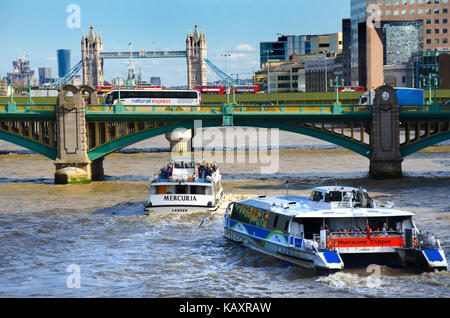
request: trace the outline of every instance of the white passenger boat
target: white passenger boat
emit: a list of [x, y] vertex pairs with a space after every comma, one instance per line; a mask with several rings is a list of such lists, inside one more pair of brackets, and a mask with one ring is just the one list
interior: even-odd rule
[[162, 210], [172, 212], [184, 212], [202, 210], [213, 210], [217, 209], [223, 197], [222, 178], [218, 167], [214, 164], [205, 163], [203, 160], [197, 160], [188, 158], [170, 160], [166, 167], [162, 168], [159, 173], [152, 178], [150, 182], [148, 201], [145, 204], [145, 210], [151, 212], [151, 211]]
[[335, 186], [314, 188], [310, 197], [293, 196], [275, 197], [260, 197], [233, 202], [228, 205], [225, 216], [224, 229], [224, 236], [231, 240], [242, 243], [246, 246], [290, 263], [324, 272], [335, 272], [350, 267], [359, 267], [376, 264], [398, 267], [410, 267], [424, 271], [447, 270], [447, 260], [436, 236], [418, 229], [413, 220], [414, 213], [393, 209], [391, 202], [387, 205], [376, 204], [363, 188]]

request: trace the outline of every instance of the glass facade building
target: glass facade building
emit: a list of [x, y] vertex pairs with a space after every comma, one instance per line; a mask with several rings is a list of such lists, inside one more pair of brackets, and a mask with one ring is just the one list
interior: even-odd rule
[[340, 53], [343, 49], [343, 43], [342, 32], [319, 35], [296, 35], [280, 36], [276, 42], [260, 42], [260, 65], [262, 66], [268, 59], [273, 60], [288, 61], [290, 57], [295, 54], [306, 55], [314, 55], [326, 53]]
[[44, 84], [52, 81], [52, 72], [50, 67], [40, 67], [42, 68], [38, 68], [39, 80], [39, 85], [43, 85]]
[[70, 70], [70, 50], [66, 49], [59, 49], [57, 51], [58, 71], [58, 75], [60, 78], [65, 76]]
[[389, 65], [402, 63], [408, 62], [412, 55], [423, 50], [423, 30], [422, 21], [416, 21], [412, 22], [388, 22], [383, 24], [384, 65]]
[[[351, 0], [351, 24], [352, 34], [351, 47], [352, 85], [364, 85], [366, 73], [365, 59], [366, 55], [366, 34], [368, 23], [380, 21], [380, 26], [383, 30], [383, 41], [384, 49], [383, 56], [385, 64], [396, 63], [400, 60], [404, 61], [409, 53], [409, 57], [418, 50], [429, 51], [450, 49], [449, 40], [449, 0], [380, 0], [376, 1], [362, 0]], [[394, 55], [397, 49], [399, 58]], [[369, 16], [368, 11], [375, 16]]]

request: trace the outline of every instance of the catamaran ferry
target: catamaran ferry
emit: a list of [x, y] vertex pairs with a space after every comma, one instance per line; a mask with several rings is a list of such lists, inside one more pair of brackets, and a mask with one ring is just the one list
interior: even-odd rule
[[166, 167], [162, 168], [159, 173], [152, 178], [150, 182], [149, 193], [148, 199], [144, 206], [146, 211], [152, 211], [161, 210], [175, 212], [184, 212], [201, 210], [205, 209], [211, 211], [216, 210], [218, 207], [224, 194], [222, 187], [222, 178], [218, 167], [214, 164], [206, 163], [202, 160], [189, 159], [178, 159], [170, 160]]
[[370, 197], [365, 189], [339, 186], [314, 187], [310, 197], [293, 196], [275, 197], [262, 196], [230, 203], [227, 208], [224, 221], [224, 236], [230, 240], [242, 243], [246, 246], [284, 261], [322, 272], [333, 272], [343, 270], [344, 268], [366, 266], [370, 264], [409, 267], [426, 271], [447, 270], [447, 263], [445, 255], [436, 236], [418, 229], [413, 220], [414, 213], [393, 209], [391, 203], [384, 205], [375, 203]]

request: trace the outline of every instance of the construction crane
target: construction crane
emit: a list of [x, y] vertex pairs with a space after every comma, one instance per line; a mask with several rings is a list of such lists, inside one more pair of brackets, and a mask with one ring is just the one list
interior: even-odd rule
[[229, 94], [230, 88], [232, 89], [233, 97], [233, 105], [236, 105], [235, 96], [235, 88], [234, 90], [235, 85], [239, 84], [229, 75], [224, 72], [208, 59], [206, 58], [204, 59], [207, 65], [221, 78], [224, 83], [226, 88], [227, 103], [229, 106]]

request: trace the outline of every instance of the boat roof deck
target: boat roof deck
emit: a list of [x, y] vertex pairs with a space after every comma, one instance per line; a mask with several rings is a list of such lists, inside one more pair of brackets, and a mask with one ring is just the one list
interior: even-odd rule
[[[194, 178], [193, 180], [189, 181], [190, 180], [182, 181], [181, 180], [181, 185], [185, 185], [194, 184], [198, 185], [199, 184], [204, 184], [209, 186], [212, 182], [208, 180], [205, 178]], [[154, 180], [152, 183], [176, 185], [180, 184], [180, 181], [178, 180], [174, 180], [170, 181], [169, 179], [165, 178], [159, 178], [161, 179]]]
[[324, 202], [317, 202], [309, 200], [309, 197], [299, 196], [282, 196], [278, 197], [261, 197], [242, 200], [235, 202], [242, 204], [290, 216], [299, 217], [323, 217], [327, 218], [346, 217], [365, 217], [410, 216], [414, 215], [414, 213], [395, 209], [378, 207], [376, 208], [361, 208], [357, 207], [353, 208], [338, 208], [332, 209], [330, 203]]

